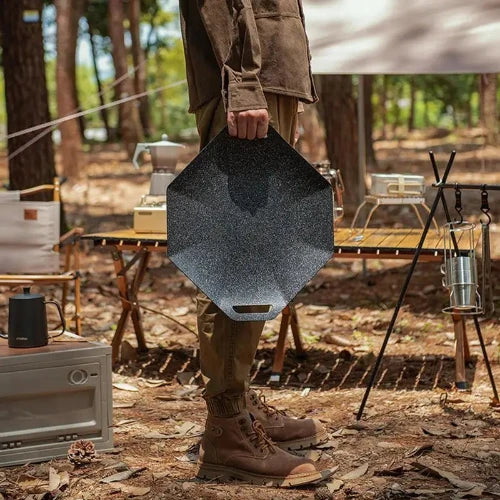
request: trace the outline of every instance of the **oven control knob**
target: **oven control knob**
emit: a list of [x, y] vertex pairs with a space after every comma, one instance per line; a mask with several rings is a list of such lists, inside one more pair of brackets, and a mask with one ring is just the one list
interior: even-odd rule
[[71, 384], [77, 385], [81, 385], [87, 382], [88, 378], [88, 374], [85, 370], [81, 369], [75, 369], [68, 373], [68, 379]]

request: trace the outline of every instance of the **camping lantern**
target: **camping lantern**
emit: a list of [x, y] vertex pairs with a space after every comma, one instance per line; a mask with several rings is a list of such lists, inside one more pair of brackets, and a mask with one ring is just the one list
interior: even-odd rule
[[444, 276], [443, 285], [450, 293], [450, 306], [444, 308], [442, 312], [453, 313], [459, 312], [463, 314], [478, 314], [482, 313], [481, 298], [478, 291], [478, 279], [475, 249], [474, 234], [475, 224], [465, 222], [452, 222], [445, 224], [443, 240], [444, 244], [444, 263], [440, 269]]

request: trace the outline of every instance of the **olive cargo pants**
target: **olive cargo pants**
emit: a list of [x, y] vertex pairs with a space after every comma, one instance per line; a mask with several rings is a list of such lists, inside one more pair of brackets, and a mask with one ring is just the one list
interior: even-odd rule
[[[232, 416], [245, 408], [245, 393], [248, 388], [250, 372], [263, 328], [265, 322], [240, 322], [231, 320], [202, 292], [198, 290], [197, 299], [198, 331], [200, 346], [200, 359], [201, 371], [205, 384], [205, 397], [209, 414], [220, 416]], [[293, 145], [297, 123], [298, 98], [274, 94], [266, 94], [271, 124], [287, 142]], [[222, 98], [216, 98], [203, 105], [196, 113], [196, 119], [200, 140], [200, 150], [227, 125]]]

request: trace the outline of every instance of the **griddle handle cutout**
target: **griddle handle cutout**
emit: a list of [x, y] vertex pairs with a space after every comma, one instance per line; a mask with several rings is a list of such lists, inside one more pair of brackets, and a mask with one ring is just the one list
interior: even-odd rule
[[266, 321], [274, 318], [277, 314], [277, 312], [281, 309], [271, 304], [260, 304], [256, 305], [239, 305], [229, 306], [229, 310], [226, 309], [226, 314], [232, 319], [236, 321]]
[[233, 310], [238, 313], [250, 314], [253, 313], [260, 313], [258, 314], [270, 312], [272, 309], [272, 305], [268, 304], [266, 305], [237, 305], [233, 306]]

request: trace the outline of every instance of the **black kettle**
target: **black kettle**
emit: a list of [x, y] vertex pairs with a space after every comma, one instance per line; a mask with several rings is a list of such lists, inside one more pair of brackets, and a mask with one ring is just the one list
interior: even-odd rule
[[56, 305], [61, 320], [62, 328], [62, 332], [49, 338], [58, 337], [64, 333], [66, 326], [62, 310], [60, 304], [55, 301], [45, 301], [43, 295], [30, 293], [30, 288], [26, 287], [22, 293], [9, 298], [8, 335], [0, 334], [1, 337], [8, 338], [8, 345], [12, 348], [28, 348], [39, 347], [47, 345], [49, 337], [48, 333], [46, 311], [46, 304], [50, 303]]

